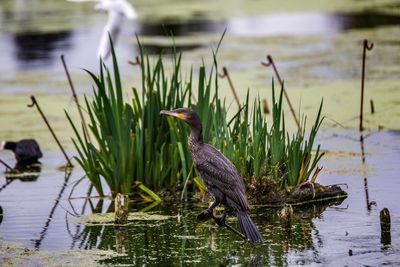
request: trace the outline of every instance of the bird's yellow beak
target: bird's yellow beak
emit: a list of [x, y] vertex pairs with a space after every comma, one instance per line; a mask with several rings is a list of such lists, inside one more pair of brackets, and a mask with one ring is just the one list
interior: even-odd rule
[[181, 113], [175, 113], [175, 117], [176, 117], [180, 119], [184, 119], [185, 116]]
[[183, 120], [185, 119], [185, 115], [182, 113], [171, 111], [165, 110], [160, 111], [160, 114], [163, 115], [173, 116], [179, 119]]

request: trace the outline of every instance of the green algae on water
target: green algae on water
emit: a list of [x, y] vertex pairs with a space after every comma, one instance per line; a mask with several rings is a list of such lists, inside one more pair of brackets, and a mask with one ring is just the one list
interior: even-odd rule
[[93, 266], [100, 266], [100, 261], [118, 256], [118, 253], [110, 250], [99, 250], [95, 249], [87, 250], [82, 250], [78, 249], [54, 251], [40, 250], [40, 251], [25, 247], [19, 243], [9, 242], [5, 241], [0, 238], [0, 266], [84, 266], [88, 267]]
[[[88, 225], [96, 225], [100, 224], [105, 225], [114, 224], [114, 213], [96, 213], [94, 214], [86, 215], [78, 217], [77, 219], [78, 223], [80, 223]], [[159, 213], [155, 212], [130, 212], [128, 216], [128, 222], [141, 221], [149, 221], [149, 222], [153, 221], [157, 222], [158, 221], [164, 221], [169, 220], [176, 217], [176, 216], [163, 215]]]

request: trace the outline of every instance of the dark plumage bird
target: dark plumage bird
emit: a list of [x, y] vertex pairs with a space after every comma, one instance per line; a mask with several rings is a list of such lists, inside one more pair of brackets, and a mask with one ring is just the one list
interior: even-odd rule
[[241, 231], [249, 241], [262, 242], [263, 238], [250, 217], [249, 212], [249, 207], [247, 202], [243, 180], [234, 165], [225, 156], [212, 146], [203, 142], [202, 133], [202, 125], [199, 117], [193, 110], [186, 108], [180, 108], [170, 111], [163, 110], [159, 113], [162, 114], [176, 117], [186, 122], [190, 128], [190, 136], [188, 141], [189, 149], [191, 153], [197, 169], [201, 177], [209, 192], [213, 194], [215, 198], [215, 202], [204, 212], [198, 216], [209, 217], [215, 207], [220, 204], [224, 205], [224, 210], [223, 215], [218, 224], [222, 226], [225, 222], [227, 212], [234, 211], [237, 215]]
[[6, 150], [10, 150], [14, 152], [16, 160], [17, 160], [17, 164], [22, 165], [28, 165], [39, 162], [38, 161], [38, 159], [42, 157], [42, 153], [38, 144], [35, 139], [24, 139], [17, 142], [7, 141], [5, 141], [1, 142], [0, 146], [0, 150], [4, 149]]

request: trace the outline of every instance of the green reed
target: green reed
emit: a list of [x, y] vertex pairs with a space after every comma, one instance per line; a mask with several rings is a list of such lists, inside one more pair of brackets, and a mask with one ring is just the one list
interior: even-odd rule
[[273, 83], [272, 88], [273, 109], [272, 107], [272, 125], [268, 134], [268, 148], [267, 173], [276, 183], [281, 188], [297, 186], [306, 181], [315, 180], [320, 170], [317, 165], [324, 153], [320, 153], [320, 145], [318, 145], [315, 153], [313, 155], [312, 151], [314, 144], [315, 138], [322, 123], [323, 119], [321, 116], [323, 102], [321, 102], [315, 122], [309, 134], [308, 141], [306, 138], [306, 118], [304, 115], [298, 131], [290, 137], [289, 133], [286, 132], [285, 127], [284, 113], [282, 107], [282, 102], [283, 84], [277, 101], [275, 98], [274, 85]]
[[[185, 193], [202, 187], [193, 168], [193, 163], [187, 145], [188, 127], [183, 123], [168, 117], [159, 116], [161, 110], [168, 110], [186, 106], [195, 110], [202, 120], [204, 141], [215, 146], [233, 162], [247, 182], [249, 178], [261, 179], [264, 175], [271, 176], [279, 187], [294, 186], [308, 180], [323, 154], [318, 147], [316, 154], [312, 157], [312, 150], [316, 135], [322, 122], [321, 115], [322, 103], [315, 123], [307, 140], [305, 140], [305, 118], [301, 128], [291, 139], [286, 132], [282, 103], [282, 89], [278, 99], [275, 99], [274, 86], [272, 84], [273, 94], [272, 123], [269, 129], [262, 111], [260, 98], [257, 98], [251, 103], [248, 92], [245, 100], [231, 118], [227, 116], [228, 112], [224, 100], [219, 97], [218, 90], [217, 62], [215, 54], [213, 64], [208, 74], [206, 66], [200, 66], [197, 72], [190, 69], [189, 74], [184, 77], [181, 65], [182, 53], [173, 53], [171, 61], [172, 67], [167, 68], [163, 54], [151, 61], [144, 48], [140, 45], [141, 90], [132, 89], [133, 97], [129, 100], [123, 98], [123, 89], [114, 49], [112, 46], [112, 61], [113, 75], [101, 61], [99, 76], [87, 71], [94, 83], [93, 99], [84, 98], [89, 119], [89, 130], [95, 141], [91, 142], [82, 129], [66, 114], [75, 132], [73, 141], [78, 152], [77, 160], [100, 195], [103, 195], [102, 178], [107, 183], [113, 195], [117, 193], [131, 194], [145, 201], [159, 201], [160, 197], [155, 193], [165, 189], [174, 189]], [[318, 167], [314, 177], [318, 174]]]

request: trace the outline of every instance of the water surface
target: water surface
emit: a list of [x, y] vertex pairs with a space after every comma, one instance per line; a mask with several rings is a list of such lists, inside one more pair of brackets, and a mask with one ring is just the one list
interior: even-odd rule
[[[345, 5], [321, 7], [313, 1], [306, 1], [300, 6], [281, 7], [280, 1], [271, 1], [269, 7], [257, 1], [248, 2], [238, 1], [207, 1], [208, 6], [186, 1], [138, 1], [139, 21], [125, 22], [116, 46], [125, 86], [129, 88], [140, 84], [140, 71], [126, 62], [139, 54], [135, 37], [136, 33], [150, 53], [171, 52], [171, 33], [179, 49], [184, 50], [184, 66], [211, 62], [211, 48], [215, 48], [223, 30], [227, 31], [218, 56], [220, 64], [228, 67], [239, 96], [243, 99], [249, 87], [251, 96], [271, 97], [269, 90], [273, 73], [260, 65], [266, 54], [273, 55], [294, 103], [308, 114], [314, 114], [323, 96], [326, 119], [319, 140], [327, 153], [322, 162], [324, 168], [318, 179], [321, 184], [342, 184], [349, 195], [343, 202], [295, 209], [295, 217], [291, 233], [281, 228], [276, 210], [253, 206], [252, 215], [267, 241], [259, 246], [245, 244], [227, 229], [217, 227], [210, 222], [198, 224], [194, 217], [203, 209], [192, 202], [182, 207], [156, 206], [151, 211], [172, 216], [168, 221], [138, 222], [124, 228], [102, 225], [89, 226], [78, 222], [74, 216], [109, 210], [110, 200], [85, 199], [88, 183], [83, 181], [69, 198], [74, 183], [84, 175], [78, 167], [68, 176], [57, 169], [65, 161], [36, 112], [26, 108], [31, 94], [36, 95], [70, 155], [76, 154], [69, 139], [72, 133], [65, 119], [64, 108], [72, 112], [74, 105], [69, 95], [68, 86], [59, 58], [62, 53], [66, 56], [78, 93], [90, 95], [91, 83], [81, 68], [97, 71], [98, 63], [94, 53], [107, 15], [93, 13], [91, 4], [74, 4], [62, 1], [7, 0], [0, 2], [0, 49], [2, 56], [0, 69], [0, 139], [37, 138], [44, 151], [40, 176], [11, 180], [2, 172], [0, 176], [0, 205], [3, 211], [0, 227], [0, 237], [6, 242], [17, 242], [32, 250], [58, 252], [72, 249], [95, 250], [111, 250], [121, 254], [99, 262], [107, 264], [224, 266], [313, 265], [321, 266], [400, 265], [400, 222], [398, 201], [400, 148], [399, 101], [400, 55], [399, 51], [400, 17], [398, 0], [363, 4], [358, 1], [346, 1]], [[367, 130], [361, 144], [356, 117], [358, 113], [361, 43], [364, 37], [375, 43], [374, 50], [368, 54], [366, 97], [375, 101], [377, 114], [365, 114]], [[380, 244], [379, 211], [386, 206], [392, 214], [392, 245], [386, 248]], [[232, 100], [227, 81], [221, 80], [221, 94]], [[10, 165], [14, 164], [13, 154], [2, 151], [0, 157]], [[235, 219], [227, 221], [235, 226]]]

